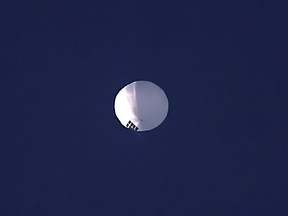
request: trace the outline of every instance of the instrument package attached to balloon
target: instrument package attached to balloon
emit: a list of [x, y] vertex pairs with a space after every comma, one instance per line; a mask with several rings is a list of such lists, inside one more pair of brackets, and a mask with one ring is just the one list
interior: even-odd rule
[[129, 120], [127, 124], [126, 123], [126, 127], [136, 131], [138, 131], [138, 127]]

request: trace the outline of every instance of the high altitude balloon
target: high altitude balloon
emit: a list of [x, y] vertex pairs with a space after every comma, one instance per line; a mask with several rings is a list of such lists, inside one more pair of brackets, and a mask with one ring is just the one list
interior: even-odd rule
[[114, 103], [114, 107], [115, 113], [118, 119], [123, 126], [127, 128], [130, 128], [136, 131], [146, 131], [154, 129], [162, 123], [166, 117], [168, 112], [168, 100], [166, 95], [162, 89], [154, 83], [147, 81], [136, 81], [127, 85], [120, 90], [116, 96]]

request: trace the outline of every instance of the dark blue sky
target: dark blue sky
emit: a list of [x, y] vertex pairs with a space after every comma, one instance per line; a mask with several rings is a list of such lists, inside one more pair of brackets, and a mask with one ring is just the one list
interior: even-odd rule
[[[287, 103], [287, 3], [279, 1], [198, 1], [158, 1], [129, 2], [113, 1], [54, 1], [28, 3], [24, 1], [8, 1], [0, 6], [1, 43], [0, 48], [0, 93], [1, 99], [0, 114], [0, 215], [61, 216], [131, 216], [206, 216], [210, 215], [233, 216], [268, 215], [283, 216], [288, 214]], [[168, 96], [170, 107], [168, 117], [162, 125], [151, 132], [138, 136], [120, 125], [113, 112], [113, 101], [116, 93], [125, 84], [138, 79], [151, 81], [162, 87]]]

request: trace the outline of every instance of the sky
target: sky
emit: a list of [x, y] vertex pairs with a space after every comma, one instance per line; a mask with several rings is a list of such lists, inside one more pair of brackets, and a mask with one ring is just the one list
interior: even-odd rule
[[[209, 215], [234, 216], [274, 215], [283, 216], [288, 214], [287, 104], [287, 3], [283, 1], [211, 1], [99, 1], [6, 1], [0, 5], [0, 100], [0, 215], [11, 216], [29, 215], [34, 216], [119, 216], [205, 216]], [[136, 80], [149, 80], [160, 86], [168, 96], [169, 104], [168, 116], [160, 126], [153, 130], [139, 135], [121, 126], [114, 113], [113, 106], [115, 95], [124, 85]]]

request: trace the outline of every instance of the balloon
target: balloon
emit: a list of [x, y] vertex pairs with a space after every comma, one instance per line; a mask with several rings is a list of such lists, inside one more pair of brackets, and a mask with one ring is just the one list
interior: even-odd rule
[[118, 93], [115, 98], [114, 105], [114, 110], [117, 117], [120, 122], [124, 127], [132, 129], [136, 131], [146, 131], [151, 130], [159, 126], [163, 122], [167, 115], [168, 111], [168, 100], [166, 95], [162, 89], [154, 83], [147, 81], [136, 81], [127, 85], [121, 89]]

